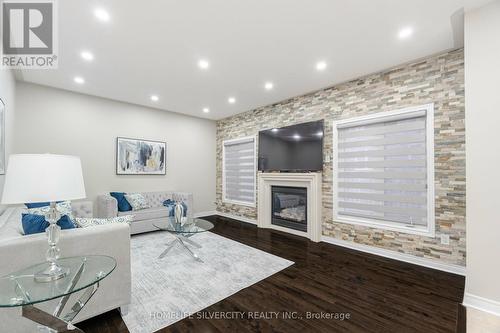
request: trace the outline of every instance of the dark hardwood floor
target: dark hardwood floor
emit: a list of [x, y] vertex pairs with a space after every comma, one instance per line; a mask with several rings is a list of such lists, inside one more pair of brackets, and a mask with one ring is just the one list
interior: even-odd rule
[[[226, 237], [295, 262], [292, 266], [219, 302], [188, 318], [184, 319], [158, 332], [345, 332], [454, 332], [463, 324], [459, 317], [459, 305], [462, 299], [465, 281], [463, 277], [351, 250], [325, 243], [313, 243], [303, 238], [265, 229], [258, 229], [252, 225], [217, 216], [205, 218], [215, 223], [213, 232]], [[117, 311], [113, 311], [79, 324], [80, 328], [89, 333], [128, 332]], [[244, 319], [218, 319], [209, 317], [230, 312], [244, 312]], [[307, 319], [307, 313], [312, 313], [316, 316], [343, 316], [344, 320], [318, 317]], [[272, 312], [278, 312], [278, 318], [256, 319], [258, 315], [268, 315]], [[286, 313], [297, 318], [282, 318]], [[197, 319], [203, 315], [207, 319]]]

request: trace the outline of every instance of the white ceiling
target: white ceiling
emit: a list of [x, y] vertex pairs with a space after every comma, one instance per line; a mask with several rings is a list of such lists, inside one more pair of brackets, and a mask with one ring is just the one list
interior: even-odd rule
[[[22, 80], [131, 103], [212, 119], [219, 119], [261, 106], [273, 103], [446, 50], [462, 46], [463, 36], [462, 1], [452, 0], [194, 0], [126, 0], [72, 0], [59, 2], [59, 70], [25, 70], [18, 76]], [[93, 13], [96, 7], [106, 8], [112, 19], [106, 24], [97, 20]], [[398, 31], [405, 27], [412, 27], [415, 33], [405, 41], [398, 38]], [[92, 62], [86, 62], [80, 56], [81, 50], [90, 50], [96, 57]], [[196, 62], [206, 58], [210, 63], [209, 70], [201, 71]], [[326, 71], [318, 72], [314, 66], [321, 60], [327, 61]], [[85, 84], [79, 85], [72, 81], [77, 74], [85, 79]], [[270, 91], [263, 89], [266, 81], [274, 82], [274, 89]], [[161, 98], [155, 103], [150, 100], [151, 93]], [[231, 105], [227, 101], [230, 96], [236, 97], [236, 103]], [[201, 112], [204, 107], [210, 107], [210, 114]]]

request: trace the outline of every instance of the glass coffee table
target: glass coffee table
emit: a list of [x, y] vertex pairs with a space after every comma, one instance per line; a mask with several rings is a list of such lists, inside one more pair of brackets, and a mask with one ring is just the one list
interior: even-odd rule
[[152, 223], [155, 227], [161, 230], [166, 231], [173, 235], [176, 239], [167, 244], [167, 248], [159, 255], [158, 259], [164, 258], [167, 254], [176, 244], [180, 244], [189, 254], [198, 261], [203, 262], [195, 252], [189, 248], [188, 244], [198, 249], [199, 249], [203, 246], [188, 238], [194, 235], [211, 230], [215, 226], [210, 222], [202, 219], [196, 218], [185, 217], [185, 223], [175, 223], [175, 217], [169, 217], [160, 222]]
[[[23, 269], [0, 278], [0, 308], [15, 307], [22, 307], [22, 316], [41, 325], [38, 331], [45, 332], [74, 332], [83, 333], [83, 331], [73, 326], [71, 322], [98, 290], [100, 281], [109, 276], [116, 266], [116, 260], [112, 257], [100, 255], [91, 255], [58, 259], [58, 264], [71, 270], [66, 277], [50, 282], [36, 282], [33, 276], [47, 266], [46, 262]], [[45, 302], [57, 298], [61, 298], [52, 315], [36, 307], [35, 304]], [[84, 291], [67, 313], [63, 314], [64, 309], [71, 295], [80, 291]]]

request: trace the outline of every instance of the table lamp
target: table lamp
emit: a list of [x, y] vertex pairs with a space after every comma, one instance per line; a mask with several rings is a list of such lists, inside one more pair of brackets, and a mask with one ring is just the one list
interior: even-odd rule
[[3, 189], [2, 204], [16, 204], [50, 202], [50, 208], [45, 218], [49, 225], [46, 230], [49, 247], [46, 253], [48, 267], [35, 275], [35, 281], [40, 282], [50, 282], [65, 277], [69, 272], [69, 268], [59, 266], [57, 261], [60, 255], [60, 251], [57, 245], [60, 237], [61, 228], [56, 224], [60, 217], [56, 207], [56, 201], [63, 201], [81, 199], [86, 197], [80, 158], [75, 156], [44, 154], [16, 154], [10, 156]]

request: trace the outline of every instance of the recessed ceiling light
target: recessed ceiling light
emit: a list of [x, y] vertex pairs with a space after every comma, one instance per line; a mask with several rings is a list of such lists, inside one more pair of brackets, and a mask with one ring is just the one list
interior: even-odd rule
[[198, 65], [200, 69], [204, 69], [204, 70], [209, 68], [210, 66], [209, 62], [207, 60], [203, 59], [202, 59], [198, 61]]
[[323, 136], [323, 132], [321, 131], [317, 132], [316, 135], [320, 137]]
[[96, 10], [95, 8], [94, 14], [96, 18], [103, 22], [106, 22], [110, 20], [110, 16], [109, 13], [105, 10], [101, 8], [97, 8]]
[[237, 101], [236, 100], [234, 97], [229, 97], [228, 99], [228, 103], [233, 104]]
[[209, 113], [210, 111], [211, 110], [207, 107], [203, 108], [203, 110], [204, 113]]
[[85, 82], [84, 78], [79, 76], [75, 76], [77, 77], [74, 77], [74, 82], [78, 84], [84, 84]]
[[152, 101], [157, 102], [159, 99], [160, 98], [156, 95], [151, 95], [150, 98]]
[[318, 71], [322, 71], [326, 69], [327, 65], [328, 64], [324, 61], [321, 61], [316, 64], [316, 68]]
[[273, 89], [273, 83], [271, 82], [266, 82], [264, 86], [266, 90], [270, 90]]
[[94, 55], [91, 52], [87, 51], [83, 51], [82, 53], [81, 51], [81, 56], [84, 60], [88, 61], [92, 61], [94, 59]]
[[297, 140], [301, 139], [301, 136], [299, 134], [295, 134], [294, 133], [293, 138]]
[[278, 132], [280, 130], [278, 128], [274, 128], [270, 131], [274, 132]]
[[410, 37], [413, 33], [413, 29], [410, 27], [406, 27], [402, 29], [401, 29], [398, 34], [399, 39], [406, 39]]

